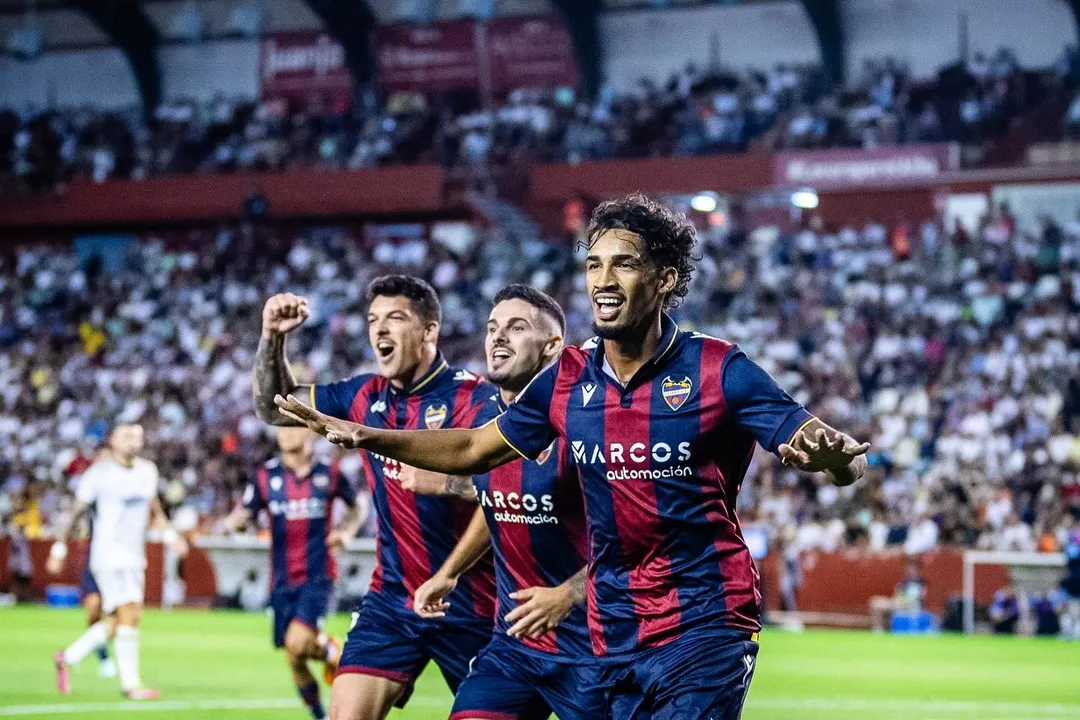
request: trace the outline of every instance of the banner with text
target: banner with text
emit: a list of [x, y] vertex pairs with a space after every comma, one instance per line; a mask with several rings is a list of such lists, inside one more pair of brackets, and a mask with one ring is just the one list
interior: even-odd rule
[[546, 17], [504, 17], [488, 23], [465, 20], [445, 21], [422, 26], [407, 24], [383, 25], [377, 29], [376, 41], [380, 84], [388, 92], [402, 91], [428, 93], [454, 89], [470, 89], [500, 93], [523, 87], [553, 88], [578, 85], [579, 74], [570, 35], [558, 19]]
[[875, 148], [867, 150], [834, 150], [781, 152], [774, 156], [774, 184], [783, 187], [807, 187], [820, 190], [856, 189], [863, 187], [898, 185], [929, 180], [945, 172], [957, 169], [959, 165], [959, 152], [956, 144], [942, 143]]
[[276, 33], [263, 40], [260, 55], [260, 81], [263, 100], [282, 100], [302, 104], [317, 100], [325, 100], [335, 104], [348, 103], [352, 99], [353, 83], [351, 74], [346, 64], [343, 46], [326, 33], [297, 31]]

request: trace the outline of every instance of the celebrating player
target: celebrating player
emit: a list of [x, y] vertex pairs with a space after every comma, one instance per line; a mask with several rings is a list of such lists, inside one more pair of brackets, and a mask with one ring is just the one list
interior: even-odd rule
[[[592, 656], [584, 611], [586, 547], [582, 498], [575, 470], [568, 464], [564, 444], [557, 440], [535, 460], [518, 460], [473, 478], [465, 490], [480, 502], [481, 511], [439, 572], [416, 592], [415, 608], [422, 617], [439, 617], [447, 611], [446, 596], [452, 592], [459, 576], [490, 547], [494, 547], [498, 607], [495, 636], [479, 654], [455, 698], [451, 720], [546, 717], [552, 710], [561, 720], [584, 720], [604, 717], [604, 698], [597, 688], [600, 675]], [[565, 330], [563, 311], [552, 298], [525, 285], [512, 285], [497, 293], [488, 321], [485, 345], [489, 380], [498, 387], [473, 425], [478, 427], [501, 414], [541, 369], [559, 355]], [[462, 482], [450, 482], [447, 491], [461, 492]]]
[[582, 348], [565, 348], [556, 362], [539, 375], [498, 420], [478, 429], [395, 434], [332, 418], [287, 397], [276, 400], [282, 412], [346, 447], [364, 448], [428, 470], [454, 474], [485, 472], [520, 455], [536, 459], [557, 436], [564, 441], [582, 482], [589, 528], [588, 616], [593, 650], [603, 663], [610, 718], [650, 717], [654, 720], [728, 720], [740, 717], [756, 662], [760, 609], [759, 577], [739, 528], [734, 503], [756, 442], [792, 467], [827, 473], [838, 486], [853, 483], [863, 474], [867, 446], [817, 420], [778, 387], [771, 377], [729, 342], [680, 330], [666, 312], [685, 295], [693, 268], [695, 231], [683, 217], [647, 198], [637, 195], [599, 205], [587, 231], [586, 279], [598, 338]]
[[[284, 648], [298, 693], [314, 719], [318, 720], [325, 717], [318, 684], [308, 667], [308, 660], [324, 661], [326, 682], [332, 684], [340, 652], [340, 642], [321, 633], [337, 576], [336, 562], [331, 550], [337, 547], [347, 547], [363, 522], [357, 511], [355, 490], [335, 467], [316, 461], [313, 451], [313, 435], [305, 428], [283, 427], [277, 435], [282, 458], [269, 461], [258, 471], [255, 481], [246, 487], [243, 502], [226, 521], [230, 528], [241, 527], [263, 510], [269, 513], [271, 528], [271, 608], [273, 616], [273, 643], [276, 648]], [[330, 531], [334, 499], [341, 499], [350, 509], [339, 530]]]
[[139, 669], [139, 622], [144, 594], [146, 530], [149, 524], [161, 531], [166, 542], [182, 555], [187, 551], [187, 544], [169, 524], [157, 495], [158, 471], [154, 463], [138, 456], [143, 448], [143, 430], [140, 425], [126, 424], [117, 426], [110, 436], [109, 448], [80, 478], [71, 520], [51, 549], [46, 571], [58, 575], [68, 554], [66, 542], [81, 515], [93, 504], [94, 508], [90, 561], [91, 572], [100, 590], [103, 612], [113, 618], [94, 624], [66, 649], [54, 656], [59, 692], [70, 694], [69, 668], [112, 637], [122, 692], [131, 700], [156, 700], [159, 692], [142, 686]]
[[[464, 576], [449, 600], [452, 606], [444, 619], [420, 619], [412, 610], [414, 593], [431, 572], [443, 564], [472, 517], [476, 505], [458, 498], [416, 496], [400, 486], [401, 464], [387, 456], [364, 453], [364, 466], [378, 520], [378, 559], [371, 586], [345, 644], [332, 690], [331, 715], [337, 720], [383, 720], [394, 705], [404, 706], [414, 681], [429, 660], [435, 661], [453, 692], [467, 673], [469, 662], [490, 639], [494, 609], [494, 584], [490, 559], [486, 558]], [[369, 337], [381, 374], [362, 375], [328, 386], [297, 386], [285, 357], [285, 338], [309, 316], [306, 299], [288, 293], [269, 298], [263, 310], [263, 335], [256, 355], [254, 377], [256, 407], [262, 420], [284, 425], [293, 422], [276, 411], [274, 395], [297, 393], [321, 413], [391, 430], [469, 426], [493, 388], [470, 374], [450, 368], [437, 348], [442, 309], [434, 290], [422, 280], [405, 276], [388, 276], [375, 279], [369, 288]]]

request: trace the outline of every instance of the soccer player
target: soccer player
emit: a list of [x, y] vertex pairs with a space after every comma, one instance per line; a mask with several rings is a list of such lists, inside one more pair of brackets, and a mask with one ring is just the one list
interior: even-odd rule
[[[103, 619], [102, 606], [100, 591], [90, 569], [90, 555], [89, 545], [80, 579], [80, 592], [82, 604], [87, 614], [87, 627], [92, 627]], [[116, 677], [116, 666], [109, 654], [107, 642], [103, 642], [95, 651], [98, 658], [98, 675], [103, 678], [110, 679]]]
[[343, 446], [365, 448], [430, 471], [456, 474], [485, 472], [520, 455], [537, 458], [557, 436], [565, 442], [583, 486], [589, 529], [588, 617], [593, 650], [605, 667], [603, 681], [612, 718], [650, 717], [654, 720], [738, 719], [755, 667], [760, 610], [759, 576], [741, 534], [734, 503], [756, 442], [795, 468], [825, 473], [839, 486], [855, 482], [864, 471], [867, 446], [823, 423], [800, 406], [736, 346], [719, 339], [680, 330], [667, 313], [686, 293], [693, 267], [695, 231], [684, 217], [643, 196], [635, 195], [598, 206], [587, 232], [586, 284], [593, 305], [595, 340], [580, 348], [565, 348], [556, 362], [539, 375], [498, 420], [478, 429], [419, 433], [390, 433], [329, 417], [290, 398], [277, 398], [279, 409]]
[[67, 648], [54, 656], [59, 692], [70, 695], [69, 668], [112, 637], [122, 693], [131, 700], [154, 700], [159, 693], [142, 685], [139, 669], [139, 622], [144, 594], [146, 532], [149, 524], [161, 531], [164, 539], [181, 555], [186, 554], [187, 544], [169, 524], [157, 495], [158, 471], [155, 463], [138, 456], [143, 448], [143, 430], [140, 425], [124, 424], [116, 427], [110, 435], [109, 447], [79, 479], [71, 521], [51, 548], [46, 568], [50, 574], [59, 574], [68, 555], [66, 543], [81, 515], [93, 504], [94, 508], [90, 561], [91, 572], [100, 590], [103, 611], [111, 620], [97, 622]]
[[[278, 431], [278, 443], [282, 458], [269, 460], [258, 472], [254, 481], [245, 488], [243, 503], [227, 519], [227, 528], [243, 526], [264, 509], [269, 514], [271, 530], [271, 599], [274, 648], [284, 648], [299, 695], [313, 717], [318, 720], [326, 717], [318, 683], [308, 667], [308, 660], [324, 661], [327, 684], [332, 684], [341, 647], [336, 639], [321, 634], [337, 575], [333, 548], [346, 548], [355, 536], [362, 522], [357, 509], [355, 490], [336, 468], [315, 460], [312, 434], [306, 428], [284, 427]], [[334, 499], [341, 499], [350, 508], [339, 529], [331, 531]]]
[[[435, 661], [453, 692], [467, 673], [469, 662], [491, 637], [494, 608], [494, 581], [490, 557], [482, 559], [460, 582], [449, 600], [452, 605], [445, 618], [429, 620], [418, 617], [412, 610], [415, 590], [445, 561], [474, 514], [475, 504], [458, 498], [417, 496], [401, 487], [402, 465], [387, 456], [364, 452], [363, 463], [377, 517], [378, 562], [369, 591], [347, 637], [331, 693], [331, 716], [337, 720], [383, 720], [393, 706], [405, 706], [416, 678], [430, 659]], [[469, 426], [493, 387], [466, 372], [450, 368], [437, 347], [442, 308], [433, 289], [424, 281], [403, 275], [376, 278], [369, 287], [368, 334], [380, 374], [364, 374], [331, 385], [297, 386], [285, 357], [285, 338], [309, 315], [306, 299], [288, 293], [269, 298], [263, 310], [263, 336], [256, 354], [254, 375], [255, 403], [261, 419], [278, 424], [294, 423], [276, 411], [274, 395], [296, 393], [322, 413], [391, 430]]]
[[[576, 471], [569, 465], [563, 443], [556, 441], [535, 460], [518, 460], [474, 477], [471, 483], [444, 482], [445, 491], [467, 493], [479, 501], [480, 510], [452, 554], [436, 574], [416, 591], [415, 609], [423, 617], [441, 617], [448, 609], [445, 597], [453, 591], [461, 574], [490, 547], [494, 547], [497, 595], [496, 634], [478, 656], [455, 698], [451, 720], [482, 720], [488, 718], [541, 718], [553, 711], [561, 720], [593, 720], [604, 717], [604, 696], [598, 691], [599, 668], [594, 664], [584, 610], [586, 549], [584, 511]], [[489, 380], [498, 388], [474, 422], [477, 427], [500, 415], [536, 374], [560, 354], [566, 324], [562, 310], [551, 297], [524, 285], [512, 285], [497, 293], [488, 321], [485, 344]]]

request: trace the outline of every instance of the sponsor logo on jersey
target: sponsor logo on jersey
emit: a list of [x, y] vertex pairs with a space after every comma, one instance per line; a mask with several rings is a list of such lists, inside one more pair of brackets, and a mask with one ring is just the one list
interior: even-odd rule
[[321, 498], [295, 498], [284, 501], [273, 500], [268, 503], [268, 509], [271, 515], [284, 515], [287, 520], [292, 520], [324, 518], [326, 514], [326, 501]]
[[442, 427], [448, 416], [448, 407], [444, 404], [436, 406], [429, 406], [425, 411], [425, 426], [429, 429], [438, 429]]
[[661, 392], [664, 400], [671, 410], [676, 411], [688, 400], [692, 392], [693, 384], [689, 377], [685, 376], [681, 379], [675, 379], [669, 376], [662, 381], [661, 388]]
[[588, 405], [594, 395], [597, 388], [595, 384], [590, 383], [582, 386], [582, 405], [583, 407]]
[[[687, 441], [674, 445], [664, 442], [658, 442], [650, 445], [640, 442], [630, 444], [616, 443], [601, 444], [570, 440], [571, 456], [574, 463], [580, 465], [606, 465], [605, 475], [608, 480], [656, 480], [665, 478], [688, 477], [694, 474], [689, 464], [691, 460], [691, 444]], [[653, 467], [626, 467], [627, 463], [635, 465], [650, 465]]]
[[528, 493], [493, 491], [482, 490], [479, 494], [479, 501], [482, 507], [493, 509], [494, 520], [500, 523], [537, 525], [550, 524], [560, 524], [557, 516], [553, 514], [555, 508], [552, 494], [535, 495]]

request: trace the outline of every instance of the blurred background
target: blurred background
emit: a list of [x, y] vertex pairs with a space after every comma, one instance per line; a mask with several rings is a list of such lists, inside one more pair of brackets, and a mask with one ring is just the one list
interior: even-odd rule
[[[702, 255], [689, 296], [675, 316], [683, 327], [736, 341], [802, 403], [872, 446], [868, 477], [841, 491], [758, 452], [739, 498], [739, 514], [763, 573], [770, 619], [788, 628], [809, 625], [918, 631], [963, 628], [968, 597], [967, 630], [1080, 636], [1061, 579], [1080, 568], [1080, 1], [1068, 0], [306, 0], [0, 0], [0, 308], [0, 589], [10, 601], [41, 601], [50, 582], [41, 570], [50, 538], [66, 522], [73, 487], [113, 421], [141, 422], [163, 477], [162, 496], [178, 524], [197, 537], [213, 538], [245, 482], [274, 449], [273, 435], [253, 416], [249, 375], [264, 299], [281, 290], [307, 295], [314, 314], [292, 340], [290, 355], [304, 381], [328, 382], [374, 366], [366, 335], [364, 288], [374, 275], [402, 271], [430, 280], [444, 302], [443, 350], [451, 361], [482, 373], [481, 330], [495, 292], [509, 282], [527, 282], [554, 295], [566, 308], [572, 342], [588, 337], [591, 316], [575, 246], [596, 203], [635, 190], [661, 197], [698, 225]], [[179, 567], [153, 552], [147, 596], [151, 604], [222, 605], [266, 576], [257, 539], [207, 540]], [[359, 549], [344, 581], [346, 597], [363, 594], [371, 552]], [[333, 458], [356, 476], [357, 456]]]

